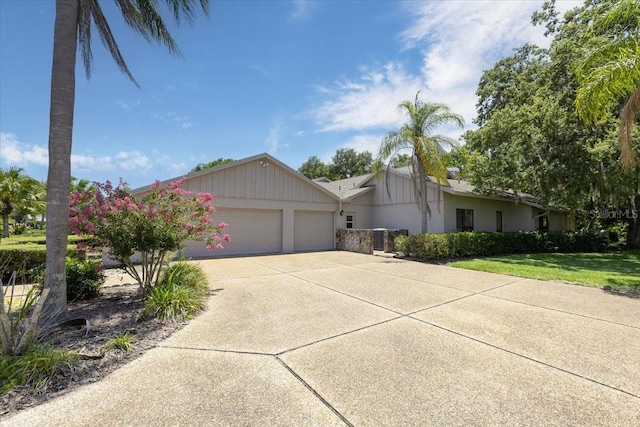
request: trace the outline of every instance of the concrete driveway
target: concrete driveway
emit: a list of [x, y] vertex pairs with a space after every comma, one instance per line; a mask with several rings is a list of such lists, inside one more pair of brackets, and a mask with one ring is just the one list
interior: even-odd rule
[[3, 421], [2, 425], [96, 425], [363, 426], [636, 426], [640, 425], [640, 300], [608, 294], [598, 289], [498, 275], [345, 252], [312, 253], [199, 261], [209, 275], [214, 293], [207, 311], [161, 345], [100, 381]]

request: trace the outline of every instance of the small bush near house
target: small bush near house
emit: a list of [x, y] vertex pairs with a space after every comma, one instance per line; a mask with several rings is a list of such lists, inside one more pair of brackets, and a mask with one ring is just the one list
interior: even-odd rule
[[105, 276], [99, 263], [91, 261], [79, 261], [71, 257], [67, 257], [66, 262], [67, 292], [67, 300], [71, 301], [91, 299], [98, 296], [100, 286], [104, 284]]
[[166, 267], [157, 285], [151, 289], [145, 302], [145, 309], [141, 315], [142, 319], [155, 317], [161, 320], [178, 321], [192, 317], [203, 309], [208, 292], [208, 282], [205, 274], [199, 266], [181, 261]]
[[543, 253], [558, 252], [563, 253], [602, 252], [607, 248], [608, 240], [606, 236], [587, 232], [576, 232], [566, 233], [552, 232], [548, 233], [530, 232], [507, 232], [503, 233], [483, 232], [461, 232], [459, 233], [428, 233], [415, 236], [398, 236], [395, 240], [396, 250], [408, 256], [424, 260], [431, 259], [457, 258], [475, 256], [488, 256], [525, 253]]

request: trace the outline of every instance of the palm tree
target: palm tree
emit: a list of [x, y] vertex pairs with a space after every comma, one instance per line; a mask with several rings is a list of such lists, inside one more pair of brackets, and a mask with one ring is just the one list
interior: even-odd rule
[[24, 169], [16, 167], [12, 167], [7, 170], [0, 169], [0, 211], [3, 221], [3, 237], [9, 237], [9, 218], [15, 209], [28, 210], [36, 200], [40, 184], [38, 181], [22, 173]]
[[594, 27], [597, 31], [604, 33], [615, 24], [622, 24], [624, 34], [614, 37], [607, 34], [594, 38], [594, 47], [576, 69], [579, 85], [575, 102], [578, 114], [583, 121], [591, 126], [607, 120], [612, 109], [621, 100], [626, 100], [619, 114], [620, 118], [618, 137], [620, 146], [622, 168], [629, 173], [637, 164], [637, 154], [633, 146], [632, 137], [640, 111], [640, 39], [638, 31], [640, 27], [640, 4], [635, 0], [623, 0], [613, 6], [603, 18], [595, 22]]
[[428, 226], [428, 219], [431, 213], [427, 198], [427, 175], [433, 176], [438, 184], [446, 183], [447, 173], [446, 165], [442, 158], [445, 148], [458, 146], [457, 141], [442, 135], [433, 134], [434, 130], [442, 125], [451, 123], [462, 128], [465, 124], [462, 116], [452, 112], [448, 106], [438, 103], [424, 102], [419, 100], [419, 91], [413, 101], [404, 101], [398, 107], [407, 113], [409, 121], [397, 131], [390, 132], [382, 141], [376, 160], [377, 170], [381, 169], [383, 163], [387, 162], [387, 170], [399, 151], [408, 149], [412, 151], [411, 160], [412, 177], [416, 186], [417, 202], [421, 208], [422, 216], [422, 232], [426, 234]]
[[[56, 0], [56, 15], [54, 29], [53, 64], [52, 68], [49, 143], [49, 165], [47, 181], [47, 227], [46, 238], [47, 252], [44, 288], [49, 289], [49, 296], [44, 305], [41, 324], [48, 325], [67, 318], [65, 263], [69, 216], [70, 163], [74, 112], [76, 51], [80, 47], [87, 78], [90, 78], [92, 62], [91, 39], [93, 27], [97, 30], [103, 43], [123, 73], [138, 87], [123, 58], [98, 0]], [[198, 3], [204, 13], [208, 14], [208, 0], [119, 0], [115, 0], [126, 24], [146, 39], [165, 45], [171, 53], [180, 54], [176, 44], [169, 33], [159, 10], [159, 3], [164, 3], [170, 10], [175, 22], [179, 25], [181, 17], [185, 17], [189, 23], [193, 22]]]

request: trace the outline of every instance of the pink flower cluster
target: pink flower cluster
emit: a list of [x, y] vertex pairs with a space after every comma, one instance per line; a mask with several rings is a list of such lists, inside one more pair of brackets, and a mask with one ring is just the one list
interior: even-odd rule
[[230, 242], [230, 236], [220, 231], [228, 226], [225, 222], [215, 226], [211, 215], [215, 212], [212, 194], [188, 191], [182, 188], [186, 180], [182, 179], [165, 185], [158, 181], [150, 185], [148, 191], [137, 202], [122, 179], [116, 188], [108, 180], [105, 184], [95, 183], [93, 188], [84, 192], [74, 192], [71, 196], [70, 225], [73, 233], [93, 235], [93, 244], [111, 247], [115, 256], [125, 257], [136, 251], [161, 250], [177, 250], [185, 240], [205, 241], [207, 249], [223, 249], [221, 241]]

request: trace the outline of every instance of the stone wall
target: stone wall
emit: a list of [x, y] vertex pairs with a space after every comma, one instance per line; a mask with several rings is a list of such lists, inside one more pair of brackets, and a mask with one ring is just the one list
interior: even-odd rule
[[373, 230], [367, 229], [339, 229], [337, 232], [337, 245], [339, 250], [368, 254], [373, 254]]
[[395, 237], [401, 235], [408, 236], [408, 230], [400, 230], [396, 229], [394, 230], [385, 230], [383, 240], [384, 238], [384, 249], [383, 249], [385, 253], [389, 253], [394, 252], [395, 248], [394, 247], [394, 241]]

